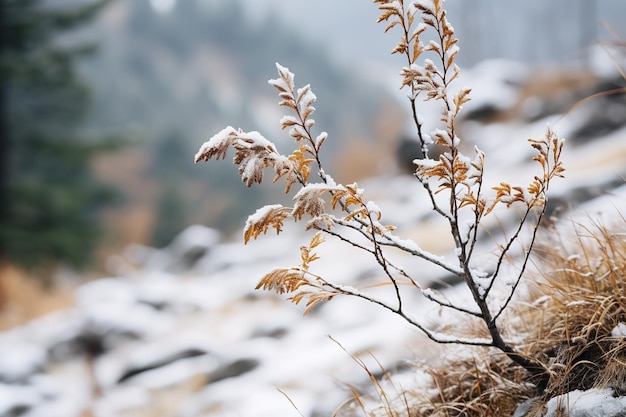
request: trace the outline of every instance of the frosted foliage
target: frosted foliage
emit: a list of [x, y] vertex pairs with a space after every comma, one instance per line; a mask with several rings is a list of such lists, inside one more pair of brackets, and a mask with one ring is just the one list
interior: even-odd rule
[[292, 90], [293, 86], [293, 82], [294, 74], [290, 72], [288, 68], [282, 66], [278, 63], [276, 63], [276, 67], [278, 70], [281, 77], [277, 79], [273, 79], [268, 81], [273, 86], [280, 90], [288, 91]]
[[[296, 88], [293, 75], [286, 66], [276, 64], [279, 77], [268, 82], [278, 91], [279, 105], [289, 113], [280, 119], [281, 128], [294, 140], [295, 148], [290, 155], [279, 155], [274, 144], [256, 131], [248, 133], [228, 127], [203, 146], [196, 157], [197, 161], [223, 156], [230, 145], [235, 149], [234, 162], [247, 186], [262, 182], [264, 168], [273, 168], [276, 180], [284, 177], [287, 194], [294, 185], [293, 208], [272, 204], [257, 210], [246, 222], [243, 236], [246, 243], [273, 228], [280, 234], [287, 218], [300, 222], [304, 229], [316, 231], [309, 243], [300, 247], [301, 262], [298, 266], [274, 269], [262, 278], [256, 288], [276, 291], [295, 304], [304, 303], [306, 313], [319, 303], [341, 295], [351, 296], [380, 306], [399, 316], [435, 342], [491, 347], [501, 350], [513, 361], [532, 372], [541, 374], [543, 367], [531, 358], [518, 354], [504, 339], [495, 323], [510, 303], [527, 265], [535, 234], [525, 247], [518, 273], [507, 281], [506, 291], [491, 291], [495, 281], [502, 282], [501, 267], [519, 247], [521, 232], [526, 223], [536, 233], [545, 210], [546, 193], [551, 179], [561, 176], [560, 155], [562, 143], [551, 130], [544, 139], [530, 141], [537, 154], [534, 159], [543, 171], [527, 187], [502, 183], [491, 190], [496, 196], [488, 199], [482, 182], [486, 156], [477, 147], [471, 157], [460, 152], [464, 144], [457, 127], [457, 118], [464, 104], [470, 100], [470, 88], [453, 89], [453, 81], [460, 75], [455, 59], [459, 49], [441, 0], [410, 2], [375, 0], [381, 12], [379, 22], [386, 22], [385, 31], [398, 30], [401, 36], [392, 53], [402, 55], [406, 64], [401, 73], [401, 87], [407, 89], [418, 144], [427, 156], [434, 144], [439, 148], [437, 159], [415, 159], [415, 174], [424, 192], [423, 202], [448, 225], [449, 240], [455, 247], [445, 254], [425, 250], [415, 241], [395, 233], [396, 226], [388, 223], [383, 208], [365, 197], [365, 190], [356, 184], [339, 184], [325, 172], [320, 150], [329, 136], [325, 131], [315, 135], [312, 131], [316, 97], [309, 84]], [[318, 248], [326, 238], [333, 239], [371, 257], [380, 270], [376, 277], [384, 282], [366, 287], [367, 291], [339, 284], [318, 272]], [[490, 273], [478, 272], [475, 265], [484, 219], [498, 206], [510, 206], [517, 203], [522, 213], [517, 228], [511, 232], [503, 230], [504, 240], [492, 264], [479, 267]], [[468, 337], [447, 326], [446, 333], [428, 327], [413, 314], [415, 296], [453, 315], [480, 320], [486, 332], [480, 337]], [[420, 261], [464, 283], [469, 302], [452, 302], [440, 293], [421, 284], [423, 278], [419, 271], [405, 269], [395, 258], [399, 254]], [[440, 109], [438, 121], [423, 117], [416, 110], [422, 106], [419, 101]], [[422, 34], [433, 40], [422, 42]], [[379, 298], [379, 290], [388, 292]]]
[[230, 140], [232, 136], [236, 134], [236, 130], [232, 127], [228, 126], [213, 136], [206, 142], [202, 145], [198, 151], [195, 156], [195, 162], [199, 161], [203, 159], [211, 149], [218, 149], [219, 151], [217, 155], [218, 159], [224, 157]]
[[298, 89], [297, 93], [298, 93], [300, 107], [303, 109], [311, 105], [315, 102], [317, 98], [315, 94], [311, 90], [309, 85], [305, 86], [305, 87]]
[[298, 121], [294, 116], [290, 115], [284, 115], [280, 121], [281, 126], [292, 126], [297, 124], [299, 122]]
[[282, 205], [278, 204], [272, 205], [267, 205], [261, 208], [257, 209], [255, 213], [249, 216], [246, 222], [246, 229], [251, 224], [260, 222], [263, 218], [267, 217], [268, 213], [275, 209], [282, 208]]

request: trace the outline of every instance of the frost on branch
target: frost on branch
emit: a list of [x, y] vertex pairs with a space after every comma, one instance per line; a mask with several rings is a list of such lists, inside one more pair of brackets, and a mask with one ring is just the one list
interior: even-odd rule
[[290, 155], [285, 156], [279, 153], [275, 145], [256, 131], [245, 132], [240, 129], [236, 130], [229, 126], [215, 135], [208, 141], [202, 145], [195, 157], [195, 162], [206, 161], [213, 158], [218, 159], [224, 159], [230, 146], [235, 152], [233, 163], [239, 166], [238, 170], [243, 182], [249, 187], [253, 184], [262, 182], [264, 168], [272, 167], [275, 173], [274, 182], [284, 177], [286, 185], [285, 190], [287, 194], [295, 183], [306, 184], [311, 172], [310, 164], [319, 160], [318, 152], [327, 137], [327, 133], [322, 132], [314, 139], [311, 135], [311, 129], [315, 123], [311, 116], [315, 110], [313, 104], [316, 98], [309, 85], [295, 90], [294, 83], [294, 75], [286, 67], [276, 64], [279, 75], [278, 79], [270, 80], [270, 84], [278, 90], [281, 100], [279, 104], [289, 108], [293, 111], [294, 115], [287, 115], [282, 118], [281, 125], [282, 129], [289, 129], [289, 135], [297, 142], [298, 146]]
[[296, 220], [301, 220], [305, 214], [307, 214], [314, 218], [315, 218], [321, 215], [325, 212], [325, 202], [323, 196], [326, 193], [341, 191], [341, 187], [336, 185], [332, 186], [327, 185], [324, 183], [316, 183], [314, 184], [308, 184], [299, 191], [294, 197], [295, 205], [292, 214]]
[[[277, 63], [278, 78], [268, 81], [278, 92], [280, 106], [289, 111], [280, 121], [281, 128], [294, 140], [295, 148], [290, 155], [281, 155], [274, 144], [257, 132], [244, 132], [228, 126], [200, 147], [195, 162], [224, 158], [231, 146], [235, 153], [234, 160], [244, 181], [248, 186], [262, 182], [265, 168], [274, 169], [274, 182], [284, 177], [286, 194], [294, 187], [293, 208], [276, 204], [265, 206], [249, 217], [244, 228], [244, 242], [256, 238], [272, 229], [280, 233], [287, 218], [304, 223], [304, 229], [317, 231], [307, 246], [300, 247], [301, 264], [295, 267], [275, 269], [262, 278], [257, 288], [288, 295], [292, 303], [306, 302], [306, 313], [319, 303], [340, 295], [356, 297], [378, 305], [398, 315], [434, 341], [497, 348], [540, 380], [547, 378], [545, 365], [519, 351], [504, 340], [498, 320], [511, 301], [522, 278], [543, 216], [550, 182], [563, 174], [564, 169], [560, 161], [563, 142], [551, 129], [541, 140], [530, 139], [540, 171], [527, 186], [514, 186], [504, 182], [488, 191], [483, 188], [487, 156], [476, 147], [471, 156], [463, 153], [456, 119], [470, 98], [471, 88], [453, 86], [461, 71], [455, 62], [459, 49], [441, 0], [411, 2], [408, 6], [404, 1], [375, 0], [381, 12], [379, 22], [387, 22], [385, 32], [399, 31], [401, 38], [391, 53], [404, 56], [406, 63], [401, 73], [401, 88], [409, 90], [408, 97], [417, 139], [425, 158], [415, 161], [415, 176], [423, 187], [428, 205], [448, 223], [451, 239], [455, 246], [453, 254], [432, 254], [410, 240], [394, 235], [394, 227], [383, 223], [384, 214], [378, 205], [364, 197], [365, 192], [355, 184], [344, 185], [336, 183], [323, 167], [319, 151], [329, 136], [326, 132], [313, 135], [316, 96], [309, 85], [296, 89], [293, 72]], [[310, 264], [319, 259], [314, 250], [323, 242], [322, 234], [370, 254], [380, 268], [383, 284], [375, 287], [390, 291], [380, 300], [367, 292], [316, 275]], [[410, 255], [416, 261], [425, 261], [462, 280], [473, 302], [470, 306], [454, 304], [444, 294], [421, 285], [418, 279], [395, 263], [391, 253]], [[507, 207], [520, 203], [522, 208], [518, 224], [503, 232], [504, 243], [498, 245], [495, 262], [489, 266], [476, 260], [475, 251], [484, 218], [500, 205]], [[415, 295], [443, 310], [481, 324], [488, 338], [469, 338], [459, 333], [445, 334], [426, 327], [410, 314]], [[502, 291], [492, 291], [506, 259], [513, 256], [512, 250], [522, 245], [521, 266]], [[431, 101], [441, 107], [440, 120], [434, 120], [428, 131], [418, 109], [422, 101]], [[530, 227], [530, 241], [519, 246], [524, 226]], [[430, 158], [429, 150], [435, 144], [442, 150], [435, 160]], [[427, 31], [432, 39], [426, 46], [420, 39]], [[486, 192], [495, 193], [495, 197], [487, 196]]]
[[218, 133], [202, 145], [195, 157], [195, 162], [207, 161], [212, 158], [219, 159], [224, 159], [230, 146], [235, 150], [233, 163], [239, 166], [238, 172], [242, 177], [242, 181], [249, 187], [254, 183], [261, 183], [263, 179], [263, 172], [265, 168], [270, 167], [274, 168], [275, 174], [274, 182], [284, 176], [287, 184], [287, 190], [297, 179], [300, 158], [298, 154], [286, 157], [278, 153], [274, 144], [255, 131], [245, 132], [240, 129], [236, 130], [229, 126]]

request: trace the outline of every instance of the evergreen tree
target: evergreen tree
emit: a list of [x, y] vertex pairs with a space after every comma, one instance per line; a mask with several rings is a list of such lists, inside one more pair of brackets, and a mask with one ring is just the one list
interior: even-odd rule
[[109, 1], [101, 0], [85, 5], [67, 5], [62, 8], [54, 7], [41, 0], [0, 0], [0, 261], [8, 261], [28, 267], [48, 266], [61, 262], [76, 266], [84, 266], [98, 240], [99, 232], [95, 214], [113, 195], [109, 189], [97, 183], [89, 168], [90, 160], [94, 155], [112, 146], [112, 140], [88, 140], [79, 133], [80, 123], [88, 108], [89, 93], [78, 77], [76, 66], [79, 59], [94, 50], [92, 45], [71, 45], [70, 31], [90, 21]]
[[169, 244], [188, 224], [189, 219], [186, 207], [185, 196], [183, 192], [186, 178], [190, 178], [192, 174], [192, 167], [189, 163], [187, 150], [182, 134], [177, 132], [171, 132], [166, 137], [157, 147], [154, 153], [154, 158], [151, 176], [157, 179], [159, 197], [155, 203], [156, 213], [156, 223], [153, 230], [151, 243], [157, 247], [163, 247]]

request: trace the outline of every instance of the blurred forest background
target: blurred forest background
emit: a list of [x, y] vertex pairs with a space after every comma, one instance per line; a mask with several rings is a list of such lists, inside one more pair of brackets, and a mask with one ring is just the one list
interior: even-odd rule
[[[297, 73], [296, 84], [311, 84], [318, 98], [315, 126], [330, 133], [325, 157], [334, 164], [337, 180], [348, 181], [395, 170], [394, 155], [398, 139], [403, 135], [405, 115], [395, 81], [399, 63], [388, 55], [394, 38], [382, 35], [383, 27], [376, 24], [377, 8], [367, 0], [305, 2], [290, 0], [0, 0], [0, 259], [4, 283], [10, 271], [18, 270], [44, 280], [76, 270], [84, 277], [104, 272], [106, 258], [132, 243], [162, 247], [189, 224], [199, 223], [213, 227], [230, 236], [254, 208], [276, 198], [264, 186], [247, 191], [229, 162], [196, 166], [191, 161], [200, 144], [226, 125], [258, 131], [289, 149], [289, 137], [278, 129], [282, 110], [267, 80], [275, 77], [275, 61]], [[485, 59], [503, 58], [543, 64], [565, 59], [582, 58], [582, 51], [602, 37], [623, 37], [626, 3], [606, 0], [513, 1], [449, 0], [447, 5], [461, 41], [460, 64], [471, 66]], [[336, 11], [331, 18], [327, 11], [330, 6]]]

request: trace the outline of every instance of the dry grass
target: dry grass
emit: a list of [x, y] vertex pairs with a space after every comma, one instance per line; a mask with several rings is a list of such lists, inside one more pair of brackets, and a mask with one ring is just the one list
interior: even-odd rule
[[[443, 365], [436, 366], [425, 364], [419, 364], [420, 371], [425, 371], [431, 376], [431, 384], [409, 390], [403, 390], [394, 383], [393, 377], [385, 372], [382, 381], [374, 379], [375, 373], [366, 369], [376, 395], [369, 397], [352, 390], [353, 399], [351, 404], [343, 407], [340, 411], [353, 410], [348, 414], [336, 414], [344, 416], [391, 417], [419, 417], [423, 416], [444, 417], [460, 416], [469, 417], [511, 416], [517, 405], [532, 396], [533, 385], [524, 381], [524, 371], [519, 367], [513, 366], [503, 353], [491, 354], [494, 350], [483, 349], [482, 354], [470, 359], [452, 360]], [[380, 406], [371, 406], [377, 402]]]
[[556, 235], [561, 237], [561, 243], [552, 242], [550, 252], [545, 252], [543, 263], [543, 279], [537, 282], [536, 290], [538, 295], [543, 298], [541, 315], [543, 320], [537, 323], [538, 332], [529, 339], [527, 351], [533, 356], [540, 357], [549, 366], [550, 380], [544, 395], [550, 397], [578, 389], [601, 388], [613, 388], [618, 395], [626, 394], [626, 338], [613, 336], [613, 332], [619, 324], [626, 324], [626, 233], [625, 222], [621, 226], [609, 228], [595, 224], [588, 226], [578, 225], [572, 236]]
[[51, 288], [45, 288], [41, 281], [29, 276], [26, 272], [10, 265], [0, 266], [0, 330], [4, 330], [14, 326], [19, 325], [53, 311], [73, 306], [73, 295], [69, 289]]
[[[545, 238], [537, 249], [540, 254], [537, 271], [543, 271], [531, 285], [527, 302], [519, 302], [502, 325], [517, 335], [517, 347], [531, 357], [538, 358], [549, 369], [550, 378], [546, 386], [537, 388], [524, 370], [493, 349], [475, 350], [475, 358], [447, 361], [442, 365], [420, 365], [433, 377], [430, 385], [402, 393], [402, 403], [411, 405], [392, 411], [391, 393], [380, 394], [381, 384], [375, 384], [376, 398], [384, 400], [378, 408], [361, 410], [364, 416], [381, 416], [494, 417], [511, 416], [520, 403], [534, 397], [534, 403], [526, 417], [539, 417], [545, 412], [544, 406], [551, 398], [577, 389], [610, 388], [617, 395], [626, 395], [626, 338], [614, 335], [614, 329], [621, 324], [626, 326], [626, 219], [621, 225], [606, 227], [595, 224], [591, 226], [575, 225], [573, 232], [551, 231], [552, 239]], [[364, 396], [354, 393], [357, 404], [364, 404]]]

